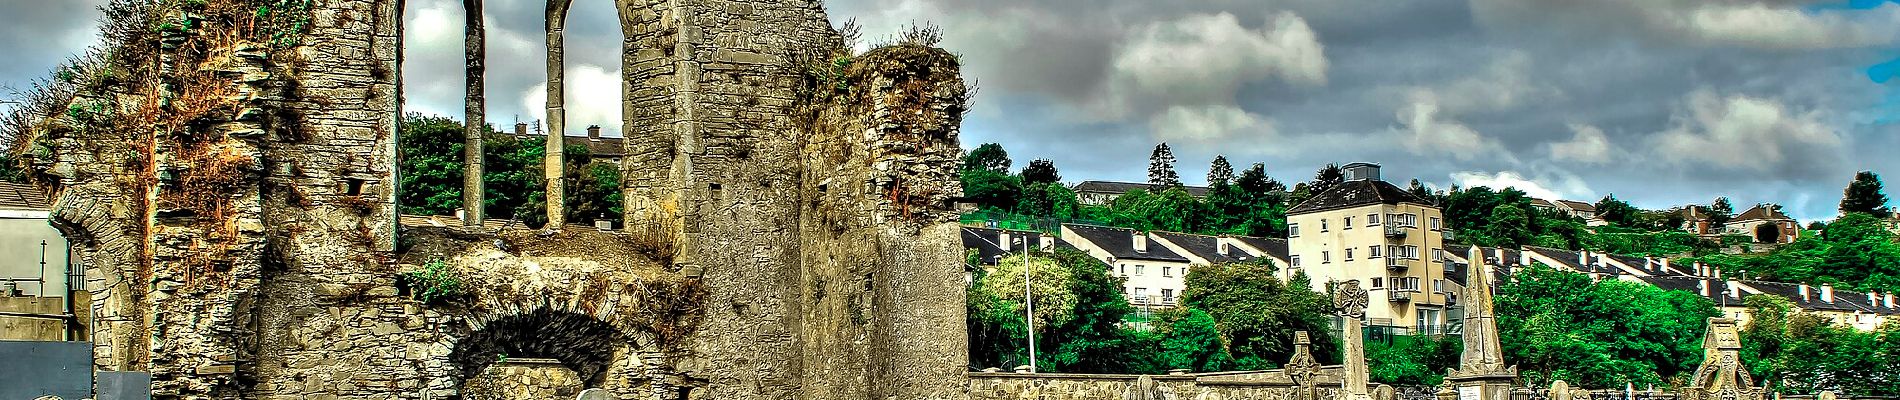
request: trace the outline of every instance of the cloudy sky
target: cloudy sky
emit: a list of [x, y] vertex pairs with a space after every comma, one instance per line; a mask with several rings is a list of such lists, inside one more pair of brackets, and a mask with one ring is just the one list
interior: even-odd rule
[[[964, 129], [965, 146], [994, 141], [1009, 149], [1019, 168], [1033, 158], [1051, 158], [1069, 180], [1145, 180], [1147, 154], [1156, 143], [1168, 142], [1180, 160], [1181, 175], [1197, 184], [1211, 158], [1223, 153], [1239, 167], [1259, 161], [1283, 181], [1305, 180], [1321, 164], [1360, 161], [1382, 162], [1389, 181], [1415, 177], [1432, 184], [1514, 186], [1539, 196], [1594, 200], [1610, 193], [1652, 209], [1728, 196], [1740, 205], [1775, 201], [1799, 219], [1831, 218], [1845, 183], [1860, 169], [1900, 175], [1900, 10], [1897, 1], [1707, 0], [1238, 0], [1190, 1], [1111, 0], [836, 0], [827, 3], [834, 24], [856, 19], [872, 42], [914, 23], [935, 23], [946, 30], [945, 47], [964, 56], [966, 76], [983, 87]], [[541, 1], [488, 0], [490, 121], [500, 125], [540, 119], [543, 95]], [[0, 14], [0, 46], [14, 57], [0, 65], [0, 82], [17, 84], [41, 74], [93, 38], [94, 0], [10, 2]], [[408, 0], [408, 110], [459, 116], [462, 13], [455, 0]], [[618, 134], [618, 27], [607, 0], [577, 3], [568, 31], [570, 125], [600, 124]]]

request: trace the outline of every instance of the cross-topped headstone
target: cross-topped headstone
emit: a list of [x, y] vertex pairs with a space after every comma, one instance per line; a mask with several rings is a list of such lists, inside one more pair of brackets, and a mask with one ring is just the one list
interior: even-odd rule
[[1340, 316], [1352, 319], [1358, 319], [1364, 317], [1369, 298], [1366, 290], [1360, 288], [1358, 280], [1349, 280], [1338, 284], [1335, 290], [1334, 306]]
[[1334, 292], [1334, 305], [1344, 324], [1343, 334], [1345, 375], [1342, 384], [1341, 398], [1347, 400], [1365, 400], [1372, 399], [1368, 390], [1369, 373], [1365, 356], [1362, 326], [1360, 319], [1364, 317], [1368, 299], [1367, 291], [1360, 288], [1358, 280], [1349, 280], [1336, 284]]
[[1691, 385], [1683, 388], [1682, 400], [1763, 400], [1765, 390], [1755, 386], [1745, 367], [1739, 362], [1739, 351], [1741, 347], [1736, 320], [1716, 317], [1709, 319], [1704, 341], [1705, 354], [1704, 362], [1695, 372]]

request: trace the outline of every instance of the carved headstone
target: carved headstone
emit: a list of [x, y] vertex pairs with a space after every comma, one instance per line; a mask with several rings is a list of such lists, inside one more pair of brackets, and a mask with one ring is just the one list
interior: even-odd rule
[[1136, 382], [1128, 387], [1124, 392], [1122, 396], [1122, 400], [1175, 400], [1176, 396], [1171, 388], [1158, 384], [1151, 376], [1143, 375], [1137, 378]]
[[1705, 356], [1704, 362], [1695, 372], [1692, 383], [1682, 389], [1681, 400], [1763, 400], [1764, 390], [1756, 386], [1739, 360], [1740, 341], [1736, 322], [1732, 318], [1709, 318], [1704, 341]]
[[1473, 247], [1467, 255], [1467, 260], [1478, 261], [1467, 268], [1467, 282], [1463, 298], [1465, 306], [1462, 337], [1463, 347], [1459, 368], [1447, 372], [1446, 383], [1459, 391], [1461, 398], [1476, 397], [1468, 400], [1502, 400], [1510, 398], [1510, 386], [1517, 376], [1516, 366], [1508, 366], [1504, 363], [1496, 325], [1496, 319], [1489, 280], [1490, 276], [1490, 266], [1478, 248]]
[[1548, 393], [1548, 400], [1572, 400], [1573, 396], [1570, 388], [1566, 382], [1561, 380], [1557, 380], [1552, 383]]
[[1396, 400], [1397, 398], [1396, 390], [1392, 386], [1385, 384], [1379, 384], [1373, 392], [1373, 398], [1376, 400]]
[[1341, 398], [1347, 400], [1360, 400], [1371, 399], [1368, 391], [1369, 373], [1364, 353], [1363, 333], [1360, 318], [1364, 317], [1368, 298], [1367, 291], [1361, 289], [1357, 280], [1341, 281], [1335, 289], [1334, 304], [1338, 314], [1344, 321], [1343, 331], [1345, 376], [1342, 383]]
[[1832, 391], [1822, 391], [1817, 395], [1816, 400], [1836, 400], [1837, 398], [1836, 394]]
[[1284, 367], [1284, 371], [1297, 387], [1294, 400], [1318, 400], [1318, 391], [1316, 377], [1321, 369], [1321, 365], [1311, 354], [1311, 341], [1308, 331], [1298, 331], [1295, 336], [1294, 343], [1294, 354]]

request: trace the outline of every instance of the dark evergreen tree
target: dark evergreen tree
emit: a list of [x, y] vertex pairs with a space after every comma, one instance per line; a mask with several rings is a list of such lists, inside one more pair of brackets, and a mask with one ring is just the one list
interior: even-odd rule
[[1223, 156], [1217, 156], [1212, 162], [1207, 178], [1207, 184], [1211, 187], [1221, 185], [1231, 184], [1235, 177], [1233, 169], [1228, 160]]
[[1061, 178], [1053, 162], [1047, 159], [1034, 159], [1021, 172], [1022, 180], [1025, 185], [1031, 185], [1045, 183], [1059, 183]]
[[1709, 209], [1709, 220], [1712, 230], [1719, 230], [1727, 224], [1734, 216], [1734, 211], [1732, 205], [1727, 197], [1718, 197]]
[[1425, 186], [1417, 179], [1415, 178], [1410, 181], [1407, 191], [1410, 194], [1418, 198], [1429, 202], [1435, 205], [1439, 205], [1439, 199], [1430, 189]]
[[1326, 166], [1317, 171], [1313, 179], [1308, 186], [1308, 192], [1313, 195], [1320, 194], [1344, 181], [1343, 170], [1336, 164], [1327, 164]]
[[1881, 217], [1885, 217], [1890, 214], [1890, 210], [1887, 206], [1888, 199], [1883, 192], [1883, 185], [1877, 174], [1870, 171], [1861, 171], [1856, 174], [1853, 180], [1845, 190], [1839, 209], [1844, 213], [1865, 213]]
[[1635, 228], [1643, 226], [1640, 210], [1621, 200], [1615, 198], [1613, 194], [1609, 194], [1598, 202], [1595, 206], [1598, 216], [1608, 222], [1619, 226]]
[[1176, 159], [1167, 143], [1161, 143], [1155, 147], [1151, 155], [1148, 178], [1151, 185], [1178, 186], [1182, 184], [1174, 168]]

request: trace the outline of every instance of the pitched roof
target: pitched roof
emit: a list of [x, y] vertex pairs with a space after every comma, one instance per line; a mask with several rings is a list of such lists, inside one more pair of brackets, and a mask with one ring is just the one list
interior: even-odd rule
[[1287, 239], [1242, 236], [1235, 238], [1247, 245], [1265, 252], [1264, 256], [1271, 257], [1280, 260], [1287, 260], [1291, 257], [1289, 244]]
[[1744, 221], [1763, 220], [1783, 220], [1792, 221], [1793, 219], [1771, 208], [1763, 205], [1757, 205], [1732, 218], [1731, 223]]
[[[1043, 234], [1035, 231], [1022, 231], [972, 227], [962, 227], [963, 247], [977, 250], [980, 265], [994, 265], [998, 258], [1015, 253], [1022, 248], [1010, 243], [1005, 243], [1001, 237], [1001, 233], [1008, 232], [1013, 237], [1011, 243], [1017, 238], [1021, 238], [1030, 246], [1039, 246]], [[1066, 243], [1057, 238], [1057, 247], [1065, 247]]]
[[[1228, 246], [1228, 251], [1226, 255], [1220, 254], [1219, 249], [1221, 245], [1219, 237], [1204, 235], [1157, 231], [1151, 233], [1178, 246], [1195, 256], [1213, 263], [1227, 263], [1242, 262], [1254, 259], [1260, 255], [1252, 254], [1237, 246]], [[1149, 248], [1153, 248], [1152, 242]]]
[[[1071, 189], [1076, 192], [1085, 192], [1106, 193], [1120, 195], [1138, 189], [1153, 192], [1165, 190], [1167, 186], [1142, 183], [1099, 181], [1084, 181]], [[1205, 197], [1209, 191], [1208, 187], [1190, 186], [1182, 186], [1180, 187], [1190, 195], [1196, 197]]]
[[1597, 211], [1593, 204], [1583, 202], [1568, 200], [1560, 200], [1555, 201], [1556, 203], [1564, 206], [1570, 209], [1583, 212], [1594, 213]]
[[1830, 303], [1821, 301], [1821, 287], [1809, 286], [1808, 296], [1804, 299], [1800, 292], [1801, 285], [1789, 283], [1758, 281], [1745, 281], [1746, 285], [1756, 288], [1767, 294], [1771, 294], [1787, 299], [1803, 310], [1848, 311], [1854, 311], [1859, 309], [1848, 302], [1840, 301], [1839, 292], [1836, 292], [1836, 302]]
[[1107, 252], [1117, 259], [1152, 260], [1157, 261], [1188, 262], [1188, 259], [1159, 244], [1149, 243], [1145, 252], [1136, 252], [1133, 246], [1133, 235], [1138, 234], [1132, 229], [1073, 224], [1063, 224], [1064, 227], [1069, 229], [1082, 239], [1091, 243]]
[[1431, 204], [1388, 182], [1377, 180], [1359, 180], [1341, 183], [1304, 201], [1287, 212], [1288, 215], [1293, 215], [1376, 204], [1389, 204], [1412, 203], [1423, 205]]
[[1547, 200], [1542, 199], [1538, 198], [1531, 198], [1531, 204], [1533, 207], [1552, 208], [1556, 208], [1555, 204]]
[[34, 210], [39, 211], [50, 210], [51, 204], [49, 197], [44, 191], [32, 185], [18, 183], [0, 182], [0, 209], [27, 210]]

